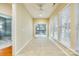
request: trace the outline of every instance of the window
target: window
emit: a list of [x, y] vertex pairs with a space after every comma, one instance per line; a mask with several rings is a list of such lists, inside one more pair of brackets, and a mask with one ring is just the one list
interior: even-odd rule
[[37, 24], [36, 27], [36, 34], [39, 35], [46, 35], [46, 24]]
[[55, 16], [53, 24], [53, 35], [54, 39], [58, 40], [58, 21], [57, 16]]
[[78, 53], [79, 51], [79, 4], [74, 4], [75, 8], [75, 23], [76, 27], [75, 25], [76, 33], [76, 49]]
[[60, 17], [60, 37], [61, 43], [63, 43], [66, 47], [70, 47], [70, 9], [68, 4], [63, 10], [62, 12], [61, 10]]
[[1, 17], [0, 18], [0, 36], [4, 36], [5, 32], [5, 18]]
[[10, 36], [11, 36], [11, 19], [6, 19], [5, 23], [6, 21], [5, 30], [5, 35]]
[[11, 37], [11, 18], [8, 18], [0, 16], [0, 37], [4, 37], [7, 36]]

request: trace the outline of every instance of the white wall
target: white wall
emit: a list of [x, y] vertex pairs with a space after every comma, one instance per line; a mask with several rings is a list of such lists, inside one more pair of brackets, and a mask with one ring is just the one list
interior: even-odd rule
[[13, 7], [15, 8], [14, 11], [15, 12], [17, 12], [13, 14], [15, 14], [15, 18], [14, 18], [16, 22], [15, 29], [16, 27], [15, 37], [14, 35], [15, 39], [15, 50], [16, 54], [20, 49], [22, 49], [25, 44], [29, 42], [32, 38], [32, 32], [33, 34], [32, 30], [32, 26], [33, 28], [32, 23], [32, 18], [28, 12], [25, 8], [23, 4], [17, 4]]

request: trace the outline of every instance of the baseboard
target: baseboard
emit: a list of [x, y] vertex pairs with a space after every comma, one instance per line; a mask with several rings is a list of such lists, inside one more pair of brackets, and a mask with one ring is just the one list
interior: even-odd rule
[[[79, 53], [78, 53], [74, 50], [72, 48], [68, 48], [69, 50], [75, 54], [79, 55]], [[58, 42], [63, 45], [63, 46], [67, 48], [65, 45], [60, 42], [61, 41], [55, 40]]]
[[70, 50], [74, 53], [78, 55], [79, 55], [79, 53], [78, 53], [74, 50], [71, 48], [67, 48]]
[[67, 56], [69, 56], [69, 54], [65, 52], [65, 50], [60, 47], [55, 41], [50, 39], [61, 51]]
[[23, 47], [18, 50], [15, 54], [16, 56], [28, 43], [33, 39], [30, 40], [26, 43], [23, 45]]

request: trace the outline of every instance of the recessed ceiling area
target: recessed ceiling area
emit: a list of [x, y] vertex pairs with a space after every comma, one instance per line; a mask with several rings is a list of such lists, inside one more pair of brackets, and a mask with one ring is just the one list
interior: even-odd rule
[[54, 7], [55, 3], [26, 3], [28, 4], [24, 4], [25, 8], [26, 8], [33, 18], [47, 18], [51, 15], [53, 11], [53, 5]]

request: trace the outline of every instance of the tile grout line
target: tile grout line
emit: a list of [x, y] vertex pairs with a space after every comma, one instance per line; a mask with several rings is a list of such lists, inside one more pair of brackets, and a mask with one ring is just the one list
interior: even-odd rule
[[58, 48], [62, 51], [65, 55], [70, 56], [68, 53], [63, 50], [64, 49], [60, 47], [55, 41], [51, 40]]
[[31, 41], [32, 41], [32, 39], [30, 40], [26, 43], [23, 45], [23, 47], [18, 50], [20, 51], [17, 51], [15, 55], [18, 55], [23, 48]]

